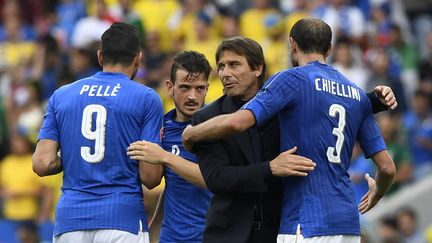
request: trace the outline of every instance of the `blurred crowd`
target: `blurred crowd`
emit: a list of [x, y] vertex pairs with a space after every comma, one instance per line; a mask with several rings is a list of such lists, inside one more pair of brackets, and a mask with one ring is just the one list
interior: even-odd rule
[[[163, 100], [167, 112], [173, 105], [162, 84], [169, 78], [171, 59], [177, 51], [191, 49], [204, 53], [214, 70], [209, 80], [210, 86], [206, 101], [211, 102], [223, 94], [223, 88], [216, 75], [215, 50], [221, 39], [238, 35], [247, 36], [259, 42], [263, 47], [268, 68], [268, 77], [290, 66], [287, 40], [290, 29], [297, 20], [310, 16], [322, 19], [330, 25], [333, 31], [333, 50], [329, 61], [359, 87], [369, 92], [377, 85], [389, 85], [396, 95], [399, 105], [396, 111], [376, 116], [389, 149], [397, 166], [396, 181], [388, 194], [396, 193], [401, 188], [429, 176], [432, 170], [432, 0], [413, 1], [407, 0], [135, 0], [0, 0], [0, 196], [1, 214], [0, 232], [5, 232], [4, 222], [16, 222], [12, 231], [6, 231], [25, 242], [37, 242], [38, 234], [45, 229], [41, 225], [52, 224], [54, 207], [59, 194], [62, 179], [61, 175], [39, 179], [31, 170], [31, 157], [43, 116], [46, 102], [56, 88], [100, 71], [96, 56], [100, 36], [113, 22], [120, 21], [131, 23], [138, 28], [142, 40], [143, 58], [135, 80], [156, 89]], [[358, 150], [353, 155], [352, 167], [350, 172], [358, 197], [367, 190], [364, 173], [374, 174], [374, 167]], [[403, 224], [404, 214], [415, 218], [415, 212], [402, 208], [397, 216], [383, 219], [381, 235], [385, 238], [391, 229], [399, 236], [406, 233]], [[421, 233], [422, 241], [407, 240], [406, 242], [425, 242], [427, 234]], [[432, 243], [432, 231], [428, 240]]]

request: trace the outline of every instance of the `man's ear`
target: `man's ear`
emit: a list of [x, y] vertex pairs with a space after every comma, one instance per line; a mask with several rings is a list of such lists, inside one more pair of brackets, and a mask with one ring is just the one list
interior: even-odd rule
[[172, 81], [170, 80], [165, 80], [165, 84], [166, 90], [167, 90], [170, 97], [173, 97], [174, 93], [174, 85]]
[[330, 42], [330, 45], [325, 55], [325, 58], [327, 58], [330, 54], [333, 48], [333, 46]]
[[298, 49], [296, 41], [291, 37], [289, 37], [289, 49], [290, 49], [292, 53], [296, 53], [297, 51], [297, 47]]
[[102, 67], [103, 67], [103, 60], [102, 51], [100, 50], [98, 50], [97, 53], [98, 64]]

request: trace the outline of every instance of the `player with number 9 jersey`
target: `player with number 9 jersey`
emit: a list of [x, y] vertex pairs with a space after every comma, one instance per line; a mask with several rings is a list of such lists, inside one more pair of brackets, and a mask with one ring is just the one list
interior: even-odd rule
[[138, 232], [141, 226], [146, 232], [147, 221], [143, 206], [143, 195], [138, 171], [138, 162], [130, 159], [126, 154], [128, 145], [132, 142], [138, 140], [146, 140], [161, 144], [159, 132], [162, 124], [163, 112], [160, 98], [152, 89], [131, 80], [125, 74], [117, 73], [99, 72], [92, 76], [62, 87], [55, 92], [49, 100], [43, 124], [38, 139], [48, 139], [56, 141], [60, 144], [64, 175], [62, 194], [57, 206], [55, 230], [54, 234], [58, 235], [66, 232], [87, 229], [118, 229], [134, 233]]

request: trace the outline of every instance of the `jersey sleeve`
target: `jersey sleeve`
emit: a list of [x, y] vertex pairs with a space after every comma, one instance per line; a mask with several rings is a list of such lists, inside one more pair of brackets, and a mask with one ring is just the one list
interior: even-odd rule
[[161, 145], [161, 134], [160, 134], [163, 122], [163, 110], [162, 103], [160, 98], [155, 91], [151, 90], [147, 93], [146, 100], [146, 108], [144, 114], [144, 119], [143, 117], [144, 122], [143, 129], [142, 128], [140, 139], [151, 142]]
[[38, 141], [44, 139], [48, 139], [53, 140], [59, 142], [59, 133], [55, 112], [55, 92], [49, 99], [46, 112], [43, 118], [43, 122], [38, 136]]
[[368, 104], [367, 103], [367, 108], [365, 111], [367, 115], [364, 118], [360, 126], [357, 136], [357, 138], [360, 143], [362, 149], [366, 158], [370, 158], [374, 154], [378, 152], [386, 149], [386, 145], [384, 141], [377, 123], [374, 118], [372, 114], [372, 108], [369, 100], [367, 100]]
[[299, 79], [295, 77], [291, 70], [287, 70], [276, 74], [270, 78], [261, 90], [257, 93], [255, 97], [245, 104], [241, 109], [251, 110], [255, 117], [257, 125], [260, 127], [264, 125], [268, 121], [276, 115], [280, 111], [289, 105], [296, 102], [297, 92], [299, 89]]

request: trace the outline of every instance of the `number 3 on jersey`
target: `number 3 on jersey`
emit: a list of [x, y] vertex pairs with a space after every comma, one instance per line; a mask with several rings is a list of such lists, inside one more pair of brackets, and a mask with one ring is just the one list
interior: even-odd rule
[[[86, 161], [90, 163], [97, 163], [101, 161], [104, 157], [105, 147], [105, 130], [107, 114], [106, 108], [100, 105], [93, 104], [85, 107], [83, 111], [83, 114], [81, 130], [83, 136], [87, 139], [96, 141], [95, 142], [94, 154], [91, 154], [91, 148], [86, 146], [81, 146], [81, 157]], [[92, 128], [93, 118], [92, 119], [94, 112], [96, 115], [95, 128]]]
[[343, 143], [345, 138], [343, 133], [346, 122], [345, 117], [345, 109], [342, 105], [334, 104], [330, 106], [329, 111], [329, 115], [332, 117], [336, 117], [336, 114], [339, 113], [339, 117], [338, 126], [334, 128], [333, 129], [332, 134], [336, 136], [337, 138], [335, 147], [328, 147], [327, 152], [327, 157], [330, 162], [335, 163], [341, 163], [340, 156], [341, 151]]

